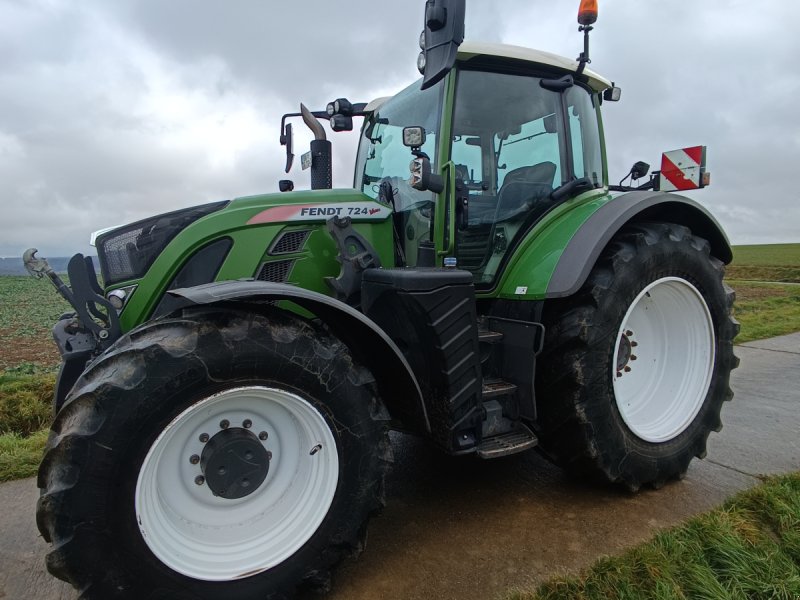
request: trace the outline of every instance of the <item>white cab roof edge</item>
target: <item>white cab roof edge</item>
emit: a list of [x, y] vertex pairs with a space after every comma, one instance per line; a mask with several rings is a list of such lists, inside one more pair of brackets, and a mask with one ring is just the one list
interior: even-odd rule
[[[520, 60], [562, 69], [566, 72], [576, 72], [578, 65], [578, 61], [547, 52], [519, 46], [494, 43], [465, 41], [460, 45], [457, 57], [461, 60], [466, 60], [481, 55]], [[612, 82], [599, 74], [587, 68], [583, 73], [588, 77], [590, 86], [597, 92], [612, 87]], [[379, 109], [391, 96], [373, 99], [365, 108], [364, 112], [373, 112]]]
[[[578, 66], [578, 61], [547, 52], [518, 46], [493, 43], [464, 41], [458, 49], [458, 59], [465, 60], [480, 55], [490, 56], [520, 60], [544, 65], [568, 71], [575, 72]], [[612, 86], [611, 81], [587, 68], [583, 73], [588, 77], [590, 86], [597, 91], [601, 91]]]
[[366, 107], [364, 108], [364, 112], [373, 112], [377, 110], [387, 101], [393, 97], [391, 96], [385, 96], [374, 99], [368, 103]]

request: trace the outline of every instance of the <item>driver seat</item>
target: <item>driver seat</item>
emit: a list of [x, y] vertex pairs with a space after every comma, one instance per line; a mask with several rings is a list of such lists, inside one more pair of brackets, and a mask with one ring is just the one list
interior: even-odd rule
[[530, 166], [522, 167], [512, 170], [507, 174], [499, 191], [495, 215], [495, 222], [507, 220], [521, 214], [526, 213], [548, 199], [553, 190], [553, 182], [557, 168], [554, 163], [549, 161]]

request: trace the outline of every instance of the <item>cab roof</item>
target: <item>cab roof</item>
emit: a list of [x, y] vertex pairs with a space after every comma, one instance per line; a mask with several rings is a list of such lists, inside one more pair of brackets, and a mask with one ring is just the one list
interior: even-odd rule
[[[478, 56], [487, 56], [496, 58], [518, 60], [529, 62], [574, 73], [578, 67], [578, 61], [544, 51], [513, 45], [483, 42], [465, 41], [459, 46], [457, 60], [467, 61]], [[598, 92], [611, 87], [613, 82], [586, 67], [583, 73], [588, 79], [590, 87]], [[365, 107], [364, 112], [375, 112], [392, 96], [387, 96], [374, 99]]]
[[[458, 48], [457, 60], [466, 61], [478, 56], [486, 56], [524, 61], [555, 68], [574, 73], [578, 67], [577, 61], [547, 52], [513, 45], [465, 41]], [[587, 68], [583, 71], [592, 89], [596, 91], [601, 91], [612, 86], [611, 81]]]

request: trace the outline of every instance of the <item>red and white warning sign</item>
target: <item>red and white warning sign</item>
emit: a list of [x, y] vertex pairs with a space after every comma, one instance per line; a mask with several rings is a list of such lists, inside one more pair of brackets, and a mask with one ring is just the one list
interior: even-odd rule
[[696, 146], [663, 153], [662, 157], [659, 186], [660, 191], [681, 191], [701, 188], [709, 183], [709, 178], [705, 172], [706, 160], [706, 146]]

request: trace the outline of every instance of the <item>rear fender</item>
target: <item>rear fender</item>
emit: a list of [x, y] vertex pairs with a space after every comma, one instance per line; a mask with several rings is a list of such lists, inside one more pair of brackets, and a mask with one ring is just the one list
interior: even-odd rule
[[689, 227], [693, 233], [709, 241], [712, 254], [727, 265], [732, 259], [732, 252], [728, 239], [717, 221], [701, 204], [680, 195], [649, 191], [635, 191], [617, 197], [601, 206], [578, 228], [561, 254], [547, 286], [546, 298], [557, 298], [571, 296], [584, 284], [601, 253], [615, 235], [629, 222], [655, 221], [680, 224]]
[[430, 425], [419, 385], [407, 361], [398, 347], [378, 325], [357, 310], [339, 301], [319, 293], [290, 285], [257, 281], [226, 281], [168, 291], [173, 295], [183, 299], [183, 307], [195, 305], [208, 305], [232, 301], [257, 301], [288, 300], [308, 311], [325, 323], [332, 333], [348, 346], [356, 359], [371, 371], [376, 379], [379, 392], [391, 415], [410, 429], [430, 433]]

